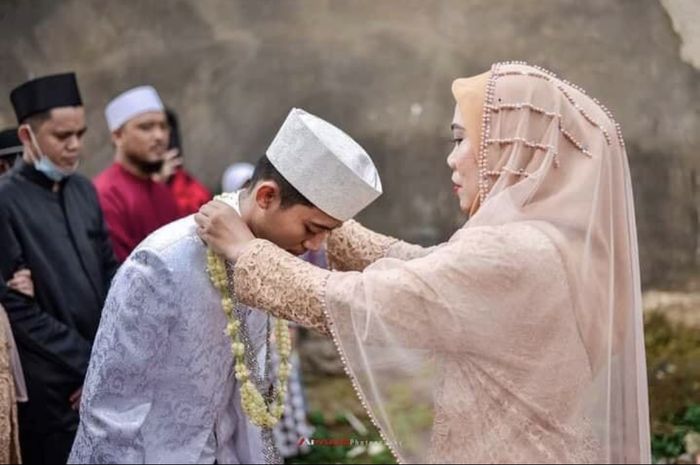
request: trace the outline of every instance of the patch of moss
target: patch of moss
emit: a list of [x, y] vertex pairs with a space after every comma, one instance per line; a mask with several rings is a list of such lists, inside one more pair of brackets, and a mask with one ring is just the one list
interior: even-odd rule
[[685, 452], [684, 439], [689, 432], [700, 432], [700, 330], [672, 323], [661, 313], [652, 312], [645, 316], [645, 335], [649, 388], [652, 442], [652, 451], [656, 462], [662, 459], [673, 461]]

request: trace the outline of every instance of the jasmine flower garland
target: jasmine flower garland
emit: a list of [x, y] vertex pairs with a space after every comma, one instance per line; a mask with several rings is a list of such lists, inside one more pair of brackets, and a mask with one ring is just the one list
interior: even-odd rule
[[214, 286], [220, 291], [222, 306], [228, 320], [225, 332], [231, 340], [231, 350], [234, 357], [235, 375], [241, 386], [240, 390], [243, 410], [254, 425], [263, 428], [272, 428], [277, 424], [283, 413], [287, 395], [288, 380], [291, 372], [290, 356], [291, 352], [291, 341], [287, 321], [276, 318], [274, 322], [274, 330], [280, 362], [278, 372], [276, 377], [277, 381], [270, 404], [266, 402], [263, 396], [250, 378], [250, 373], [245, 363], [245, 346], [241, 339], [240, 334], [241, 323], [237, 320], [235, 312], [235, 301], [228, 287], [228, 279], [224, 259], [209, 249], [207, 255], [207, 271]]

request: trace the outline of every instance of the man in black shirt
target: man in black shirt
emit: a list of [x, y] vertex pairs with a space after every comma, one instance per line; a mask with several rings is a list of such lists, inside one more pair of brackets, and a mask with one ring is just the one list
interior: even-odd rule
[[[24, 149], [11, 171], [0, 178], [0, 303], [7, 311], [18, 346], [27, 384], [29, 402], [20, 406], [19, 417], [22, 452], [25, 463], [66, 463], [79, 420], [77, 411], [83, 382], [106, 294], [117, 266], [94, 188], [88, 179], [75, 173], [80, 160], [85, 124], [85, 114], [74, 74], [68, 73], [28, 81], [12, 91], [11, 99], [19, 125], [18, 134]], [[33, 298], [7, 285], [15, 273], [23, 269], [31, 270], [35, 294]]]

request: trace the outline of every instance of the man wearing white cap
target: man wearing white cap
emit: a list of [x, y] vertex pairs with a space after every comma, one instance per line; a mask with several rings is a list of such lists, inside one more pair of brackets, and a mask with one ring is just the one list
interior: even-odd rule
[[221, 187], [223, 192], [233, 192], [237, 191], [245, 186], [251, 178], [254, 172], [255, 167], [253, 164], [245, 162], [238, 162], [229, 166], [224, 172], [221, 182]]
[[[269, 316], [257, 309], [235, 306], [229, 310], [238, 323], [228, 320], [221, 296], [209, 277], [207, 250], [198, 236], [192, 215], [158, 230], [140, 245], [122, 265], [110, 291], [94, 346], [81, 406], [81, 422], [70, 463], [273, 463], [281, 460], [275, 450], [269, 415], [264, 422], [248, 406], [250, 384], [239, 381], [241, 371], [248, 371], [253, 386], [264, 399], [269, 391], [268, 362], [271, 357]], [[298, 109], [293, 109], [265, 155], [258, 163], [247, 188], [222, 199], [239, 212], [253, 233], [297, 255], [320, 247], [328, 232], [366, 207], [381, 194], [380, 178], [368, 154], [346, 134], [319, 118]], [[233, 345], [230, 337], [235, 326], [242, 346]], [[251, 287], [265, 276], [251, 276]]]
[[94, 181], [109, 230], [117, 258], [121, 263], [143, 239], [156, 229], [181, 217], [176, 202], [170, 190], [164, 185], [153, 180], [153, 175], [161, 170], [169, 140], [169, 129], [164, 106], [156, 90], [150, 86], [140, 86], [127, 91], [114, 98], [106, 107], [105, 114], [115, 149], [115, 163], [96, 177]]

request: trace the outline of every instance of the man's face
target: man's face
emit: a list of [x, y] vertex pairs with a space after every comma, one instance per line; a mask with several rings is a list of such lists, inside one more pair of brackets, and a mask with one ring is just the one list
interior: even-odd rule
[[[39, 148], [42, 152], [53, 164], [66, 173], [75, 171], [79, 163], [83, 145], [83, 138], [86, 131], [85, 114], [83, 107], [59, 107], [51, 110], [49, 118], [32, 128]], [[20, 130], [20, 137], [26, 149], [28, 147], [35, 161], [38, 159], [37, 149], [31, 141], [28, 131], [29, 125], [24, 125]]]
[[113, 140], [115, 144], [126, 156], [141, 162], [149, 164], [162, 162], [166, 151], [169, 139], [169, 128], [167, 122], [166, 116], [164, 112], [147, 112], [133, 118], [128, 121], [119, 129], [113, 133]]
[[[298, 204], [282, 209], [278, 190], [275, 183], [271, 181], [264, 181], [256, 186], [252, 192], [255, 210], [252, 219], [251, 229], [256, 237], [268, 240], [274, 243], [278, 246], [295, 255], [300, 255], [309, 250], [317, 250], [321, 247], [329, 232], [340, 226], [342, 222], [331, 217], [322, 211], [315, 207]], [[266, 189], [265, 185], [273, 185], [271, 189], [260, 192], [261, 185]]]

